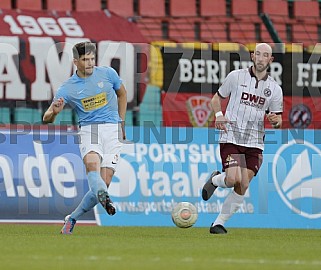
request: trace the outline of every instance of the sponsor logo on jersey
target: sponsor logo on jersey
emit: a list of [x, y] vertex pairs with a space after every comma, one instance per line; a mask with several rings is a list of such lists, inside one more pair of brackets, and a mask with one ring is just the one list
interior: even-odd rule
[[100, 108], [104, 106], [108, 103], [107, 101], [107, 97], [105, 92], [101, 93], [91, 97], [85, 98], [81, 100], [83, 107], [85, 111], [91, 111]]
[[269, 88], [265, 88], [263, 92], [264, 94], [264, 96], [269, 97], [270, 97], [272, 93], [270, 89]]
[[253, 94], [245, 92], [242, 92], [240, 103], [245, 105], [247, 106], [256, 107], [254, 108], [262, 109], [265, 103], [266, 99], [263, 97]]

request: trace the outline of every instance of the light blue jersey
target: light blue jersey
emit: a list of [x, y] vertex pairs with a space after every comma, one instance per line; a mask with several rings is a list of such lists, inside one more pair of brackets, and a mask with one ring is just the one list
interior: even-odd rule
[[54, 99], [64, 98], [65, 104], [69, 104], [77, 113], [79, 120], [79, 125], [83, 126], [96, 123], [117, 123], [121, 121], [118, 111], [118, 99], [115, 91], [120, 89], [122, 82], [117, 73], [112, 67], [94, 67], [93, 74], [86, 78], [80, 78], [76, 73], [67, 80], [57, 91]]

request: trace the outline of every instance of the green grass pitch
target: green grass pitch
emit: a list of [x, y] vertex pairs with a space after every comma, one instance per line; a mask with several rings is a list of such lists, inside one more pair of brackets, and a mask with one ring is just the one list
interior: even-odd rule
[[253, 269], [257, 270], [272, 269], [321, 269], [321, 230], [287, 230], [265, 229], [243, 229], [229, 228], [228, 235], [213, 235], [209, 234], [208, 228], [194, 228], [182, 229], [174, 227], [105, 227], [76, 225], [73, 235], [59, 235], [60, 225], [42, 225], [0, 224], [0, 269], [40, 269], [44, 270], [55, 269], [106, 269], [129, 270], [134, 269], [145, 270], [210, 269]]

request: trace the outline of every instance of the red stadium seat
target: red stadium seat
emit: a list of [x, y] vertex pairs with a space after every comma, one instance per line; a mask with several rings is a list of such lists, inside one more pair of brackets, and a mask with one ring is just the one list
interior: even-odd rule
[[200, 0], [200, 15], [203, 16], [226, 16], [226, 0], [214, 0], [216, 1], [210, 0]]
[[170, 40], [177, 42], [194, 42], [195, 40], [194, 20], [188, 20], [183, 18], [181, 19], [174, 19], [170, 21], [169, 28], [169, 36]]
[[41, 0], [17, 0], [17, 9], [28, 10], [42, 10], [42, 5]]
[[170, 3], [170, 13], [172, 17], [177, 17], [192, 16], [196, 16], [196, 0], [183, 0], [185, 1], [179, 0], [171, 0]]
[[297, 43], [302, 43], [305, 47], [313, 45], [319, 42], [318, 33], [318, 25], [320, 24], [319, 13], [319, 1], [293, 1], [293, 14], [296, 21], [293, 25], [293, 41]]
[[72, 9], [72, 5], [71, 0], [47, 0], [47, 8], [48, 10], [63, 11], [71, 11]]
[[250, 21], [246, 22], [242, 21], [244, 22], [236, 22], [230, 25], [230, 38], [232, 42], [244, 44], [251, 43], [258, 41], [256, 38], [255, 31], [255, 25]]
[[11, 9], [11, 0], [1, 0], [0, 3], [0, 9]]
[[152, 0], [140, 0], [139, 3], [139, 15], [142, 16], [158, 17], [165, 16], [165, 4], [164, 0], [156, 0], [158, 1]]
[[244, 44], [257, 42], [259, 38], [256, 35], [256, 24], [263, 24], [258, 15], [258, 4], [257, 0], [242, 0], [240, 1], [231, 1], [231, 11], [234, 21], [230, 24], [229, 33], [230, 38], [232, 42]]
[[201, 40], [207, 42], [225, 42], [228, 40], [227, 37], [227, 26], [225, 21], [220, 21], [216, 19], [207, 19], [209, 20], [204, 20], [201, 25]]
[[318, 43], [318, 28], [317, 24], [302, 24], [298, 23], [294, 25], [293, 26], [293, 41], [296, 43], [301, 43], [306, 47], [310, 45], [316, 45], [314, 44]]
[[258, 5], [257, 0], [240, 0], [236, 1], [232, 1], [232, 14], [233, 16], [246, 15], [258, 15]]
[[280, 38], [283, 43], [292, 42], [293, 30], [292, 33], [287, 33], [287, 25], [290, 25], [292, 27], [293, 24], [292, 23], [278, 22], [274, 22], [273, 24]]
[[163, 36], [162, 27], [162, 20], [159, 18], [140, 18], [137, 22], [137, 24], [140, 30], [143, 35], [149, 42], [156, 41], [164, 40]]
[[[264, 13], [268, 15], [271, 20], [276, 31], [282, 42], [292, 42], [292, 39], [291, 34], [287, 29], [288, 26], [292, 27], [294, 20], [289, 18], [289, 14], [288, 1], [286, 0], [270, 0], [268, 1], [262, 1], [262, 13]], [[265, 41], [269, 34], [268, 34], [267, 30], [262, 32], [262, 39]]]
[[130, 17], [134, 16], [133, 1], [134, 0], [109, 0], [108, 3], [108, 7], [107, 5], [108, 10], [109, 10], [121, 16], [126, 17]]
[[267, 13], [269, 15], [275, 15], [284, 16], [288, 17], [289, 12], [288, 11], [288, 4], [287, 0], [271, 0], [265, 1], [267, 0], [263, 1], [262, 2], [262, 11], [263, 13]]
[[311, 1], [293, 1], [293, 5], [294, 17], [298, 18], [299, 17], [310, 18], [312, 17], [319, 18], [319, 2], [317, 1], [313, 1], [309, 0]]
[[75, 10], [78, 11], [100, 11], [101, 9], [101, 0], [90, 0], [92, 1], [84, 0], [75, 0]]
[[261, 40], [268, 43], [273, 43], [273, 41], [271, 37], [271, 36], [268, 31], [264, 25], [261, 25]]

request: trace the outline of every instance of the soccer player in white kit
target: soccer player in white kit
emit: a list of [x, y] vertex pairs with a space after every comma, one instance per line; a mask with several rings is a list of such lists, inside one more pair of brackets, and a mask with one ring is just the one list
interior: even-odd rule
[[93, 208], [97, 203], [101, 203], [109, 215], [114, 215], [116, 210], [108, 194], [108, 187], [111, 181], [115, 171], [125, 136], [124, 123], [127, 105], [127, 92], [121, 80], [115, 70], [110, 67], [95, 67], [96, 51], [96, 45], [90, 42], [82, 42], [77, 44], [73, 48], [73, 62], [77, 68], [76, 72], [58, 89], [52, 103], [43, 116], [44, 123], [52, 123], [55, 119], [56, 115], [61, 112], [65, 104], [69, 104], [77, 113], [79, 121], [80, 152], [86, 169], [89, 187], [90, 188], [78, 206], [71, 214], [66, 216], [64, 225], [60, 232], [63, 234], [71, 234], [78, 219], [85, 213]]
[[[268, 75], [267, 70], [273, 59], [271, 46], [265, 43], [256, 44], [255, 51], [250, 55], [254, 65], [247, 69], [235, 70], [229, 73], [225, 80], [211, 100], [212, 107], [216, 115], [215, 127], [220, 130], [220, 153], [222, 161], [223, 173], [218, 171], [214, 171], [202, 189], [202, 198], [206, 201], [211, 197], [217, 187], [228, 188], [234, 188], [232, 192], [228, 195], [222, 206], [220, 213], [210, 227], [210, 233], [215, 234], [223, 234], [228, 233], [223, 224], [242, 206], [245, 193], [251, 181], [258, 171], [263, 161], [262, 153], [264, 149], [264, 118], [266, 117], [274, 128], [280, 128], [282, 125], [283, 97], [282, 89], [273, 78]], [[221, 99], [229, 98], [225, 114], [222, 113], [221, 104]]]

